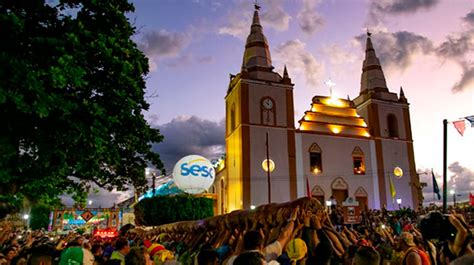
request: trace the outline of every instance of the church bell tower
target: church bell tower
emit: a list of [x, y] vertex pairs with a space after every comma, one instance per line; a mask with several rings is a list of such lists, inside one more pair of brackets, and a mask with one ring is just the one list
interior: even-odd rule
[[[252, 204], [256, 206], [268, 203], [269, 182], [271, 193], [271, 202], [282, 202], [291, 200], [296, 198], [295, 130], [294, 123], [293, 94], [293, 85], [285, 67], [282, 76], [274, 71], [272, 64], [268, 42], [264, 34], [259, 18], [259, 6], [255, 6], [250, 32], [246, 41], [241, 71], [236, 76], [232, 74], [225, 99], [226, 107], [226, 153], [225, 192], [226, 196], [225, 203], [227, 212], [237, 209], [249, 209]], [[262, 166], [262, 162], [267, 158], [267, 150], [269, 158], [273, 161], [275, 166], [268, 181], [267, 173]], [[268, 146], [266, 139], [268, 133]]]
[[[398, 209], [393, 201], [399, 198], [405, 198], [406, 202], [402, 202], [402, 206], [408, 206], [415, 210], [422, 201], [421, 189], [415, 165], [409, 109], [409, 104], [401, 87], [399, 96], [395, 93], [390, 92], [387, 86], [383, 70], [372, 43], [371, 34], [367, 32], [365, 59], [363, 63], [360, 92], [358, 97], [354, 99], [358, 114], [362, 116], [367, 121], [370, 131], [370, 135], [374, 138], [375, 159], [376, 165], [374, 174], [376, 186], [379, 191], [376, 199], [381, 207], [393, 208]], [[393, 173], [395, 166], [403, 169], [403, 176], [397, 178]], [[394, 185], [396, 194], [392, 194], [390, 190], [390, 180]]]

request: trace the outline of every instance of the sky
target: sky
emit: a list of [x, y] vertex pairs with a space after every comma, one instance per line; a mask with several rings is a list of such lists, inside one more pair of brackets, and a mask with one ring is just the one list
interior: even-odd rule
[[[431, 167], [441, 188], [443, 120], [453, 121], [474, 114], [474, 1], [468, 0], [258, 0], [263, 31], [268, 40], [274, 69], [281, 74], [285, 63], [294, 84], [295, 122], [300, 119], [309, 106], [314, 95], [329, 95], [329, 89], [324, 83], [330, 79], [335, 83], [334, 93], [342, 98], [355, 98], [359, 92], [367, 28], [371, 32], [375, 50], [381, 62], [389, 90], [398, 94], [401, 86], [409, 102], [416, 164], [422, 182], [429, 183], [424, 191], [426, 201], [432, 200]], [[201, 154], [211, 159], [220, 157], [224, 151], [224, 99], [229, 81], [229, 74], [239, 73], [242, 62], [245, 40], [250, 31], [251, 17], [254, 10], [254, 0], [134, 0], [136, 11], [127, 15], [138, 30], [134, 40], [149, 59], [151, 71], [147, 77], [147, 99], [151, 108], [144, 113], [148, 121], [165, 136], [164, 142], [154, 145], [154, 150], [160, 153], [168, 172], [181, 157], [188, 154]], [[468, 191], [474, 191], [474, 130], [466, 121], [466, 130], [463, 137], [454, 128], [452, 124], [448, 124], [448, 168], [449, 188], [463, 195], [458, 199], [467, 199]], [[125, 196], [116, 193], [120, 200]]]

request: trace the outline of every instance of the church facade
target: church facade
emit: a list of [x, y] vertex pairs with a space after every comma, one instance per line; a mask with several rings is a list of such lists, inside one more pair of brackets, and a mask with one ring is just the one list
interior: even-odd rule
[[[255, 10], [250, 32], [246, 42], [241, 72], [231, 78], [225, 99], [226, 105], [226, 153], [225, 166], [217, 173], [214, 191], [218, 194], [218, 213], [225, 213], [237, 209], [246, 209], [270, 202], [283, 202], [306, 196], [310, 193], [324, 203], [327, 199], [339, 204], [348, 197], [356, 199], [362, 208], [379, 209], [383, 207], [390, 209], [398, 208], [397, 198], [402, 207], [416, 208], [422, 201], [420, 184], [415, 165], [410, 120], [409, 105], [401, 88], [398, 95], [387, 88], [383, 71], [368, 33], [361, 78], [360, 94], [352, 100], [317, 95], [308, 100], [309, 108], [298, 122], [299, 126], [295, 127], [293, 91], [294, 86], [285, 66], [282, 76], [273, 69], [268, 43], [259, 20], [259, 11]], [[403, 175], [394, 176], [394, 168], [402, 169]], [[271, 173], [266, 171], [269, 164]]]

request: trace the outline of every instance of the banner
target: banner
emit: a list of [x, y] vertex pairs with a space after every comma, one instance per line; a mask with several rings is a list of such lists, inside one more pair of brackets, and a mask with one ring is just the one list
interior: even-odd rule
[[432, 171], [432, 175], [433, 189], [433, 193], [437, 194], [438, 200], [442, 199], [441, 198], [440, 192], [435, 176], [433, 172], [433, 169]]
[[396, 192], [395, 187], [393, 183], [392, 179], [389, 175], [390, 193], [393, 201], [395, 198], [397, 193]]
[[465, 130], [465, 121], [463, 120], [459, 120], [461, 121], [454, 121], [453, 124], [456, 129], [460, 134], [462, 137]]

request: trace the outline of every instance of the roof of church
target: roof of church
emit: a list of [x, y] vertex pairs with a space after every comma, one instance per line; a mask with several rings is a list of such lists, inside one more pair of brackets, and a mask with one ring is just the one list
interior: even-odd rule
[[240, 76], [243, 78], [247, 78], [263, 80], [267, 81], [288, 83], [289, 77], [287, 76], [286, 81], [277, 73], [273, 72], [273, 69], [270, 51], [268, 42], [263, 32], [263, 28], [260, 23], [259, 12], [260, 7], [256, 5], [249, 34], [246, 41]]
[[366, 44], [365, 58], [363, 62], [363, 66], [361, 80], [361, 84], [360, 93], [377, 92], [388, 92], [386, 82], [382, 68], [379, 60], [375, 52], [371, 39], [371, 35], [372, 34], [368, 33]]
[[350, 99], [342, 99], [333, 97], [319, 96], [315, 96], [312, 100], [311, 109], [305, 112], [303, 118], [299, 121], [300, 125], [298, 130], [301, 132], [315, 132], [317, 133], [350, 136], [371, 137], [366, 123], [363, 118], [358, 115], [353, 103]]
[[354, 103], [358, 106], [369, 99], [377, 99], [385, 101], [397, 102], [407, 104], [407, 100], [404, 96], [402, 90], [399, 99], [396, 93], [390, 92], [387, 86], [385, 77], [379, 59], [376, 54], [373, 44], [372, 45], [371, 33], [367, 33], [366, 45], [365, 58], [363, 62], [361, 78], [361, 82], [360, 93], [358, 97], [354, 99]]

